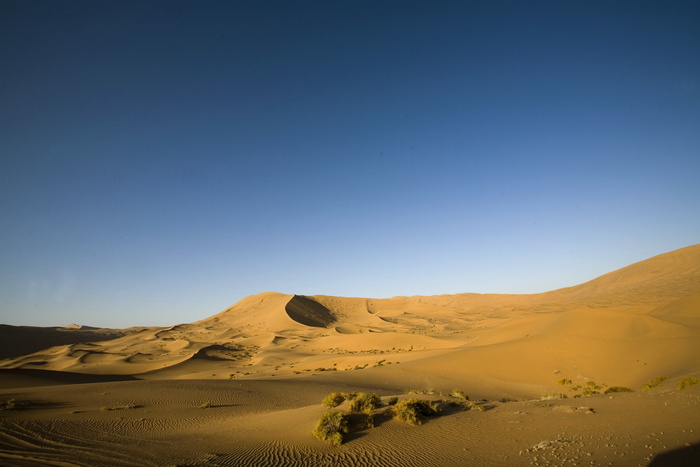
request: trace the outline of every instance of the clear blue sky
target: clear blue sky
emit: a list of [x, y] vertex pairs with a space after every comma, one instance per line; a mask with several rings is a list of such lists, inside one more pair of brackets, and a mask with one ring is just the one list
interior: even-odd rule
[[371, 297], [471, 292], [534, 293], [574, 285], [651, 256], [700, 242], [700, 2], [694, 1], [468, 1], [48, 1], [0, 0], [0, 323], [38, 325], [86, 324], [99, 326], [168, 325], [206, 318], [248, 295], [265, 291]]

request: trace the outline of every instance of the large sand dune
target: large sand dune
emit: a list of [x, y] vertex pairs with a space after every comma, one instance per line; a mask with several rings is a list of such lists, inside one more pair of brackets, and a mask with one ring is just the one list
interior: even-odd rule
[[[200, 321], [163, 328], [132, 329], [113, 339], [72, 340], [62, 344], [0, 361], [0, 398], [24, 401], [17, 409], [0, 412], [0, 461], [16, 465], [169, 465], [576, 465], [638, 465], [694, 458], [700, 438], [700, 384], [678, 391], [679, 380], [700, 376], [700, 244], [645, 260], [573, 287], [532, 295], [467, 294], [376, 299], [288, 295], [270, 292], [248, 297], [220, 313]], [[451, 389], [461, 388], [473, 398], [488, 400], [485, 413], [449, 409], [423, 426], [411, 427], [380, 416], [375, 429], [357, 429], [339, 449], [312, 438], [311, 431], [323, 409], [319, 401], [330, 392], [374, 391], [384, 396], [401, 395], [407, 387], [435, 391], [427, 397], [448, 400]], [[590, 387], [626, 386], [637, 392], [540, 401], [544, 393], [574, 395]], [[669, 377], [659, 388], [641, 392], [642, 385], [658, 376]], [[11, 336], [16, 327], [0, 327], [0, 331]], [[214, 407], [200, 410], [199, 405], [209, 400]]]

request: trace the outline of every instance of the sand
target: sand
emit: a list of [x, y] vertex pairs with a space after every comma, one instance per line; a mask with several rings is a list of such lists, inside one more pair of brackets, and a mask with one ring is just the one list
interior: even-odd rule
[[[700, 460], [700, 384], [678, 389], [683, 378], [700, 378], [700, 244], [651, 258], [574, 287], [533, 295], [467, 294], [379, 299], [292, 295], [271, 292], [250, 296], [208, 319], [169, 327], [114, 330], [39, 328], [0, 326], [1, 338], [17, 347], [0, 362], [0, 403], [15, 400], [14, 407], [0, 410], [0, 465], [342, 465], [427, 466], [484, 465], [694, 465]], [[351, 432], [339, 448], [310, 434], [325, 410], [320, 401], [331, 392], [375, 392], [383, 398], [372, 429], [364, 427], [361, 415], [351, 415]], [[391, 396], [441, 401], [442, 412], [418, 427], [390, 418]], [[22, 342], [35, 342], [52, 333], [74, 333], [66, 344], [47, 348], [21, 347]], [[451, 390], [460, 388], [485, 410], [457, 408]], [[668, 378], [646, 392], [641, 387], [659, 375]], [[603, 394], [611, 387], [626, 387], [635, 391]], [[407, 388], [424, 393], [406, 395]], [[347, 412], [347, 403], [335, 409]]]

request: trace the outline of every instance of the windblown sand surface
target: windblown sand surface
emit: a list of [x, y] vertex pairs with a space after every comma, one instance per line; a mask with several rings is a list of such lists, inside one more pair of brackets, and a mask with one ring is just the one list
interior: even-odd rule
[[[700, 378], [700, 244], [645, 260], [578, 286], [535, 295], [460, 295], [372, 299], [266, 293], [246, 298], [225, 311], [201, 321], [164, 328], [133, 329], [112, 340], [85, 339], [0, 361], [0, 401], [16, 400], [0, 413], [0, 465], [314, 465], [444, 466], [467, 465], [700, 465], [700, 384], [678, 389], [683, 378]], [[351, 432], [339, 448], [318, 440], [310, 434], [324, 409], [319, 402], [330, 392], [361, 392], [379, 393], [386, 405], [392, 396], [441, 400], [442, 412], [416, 427], [390, 418], [390, 408], [379, 408], [374, 428], [364, 428], [359, 415], [351, 415]], [[463, 390], [486, 411], [451, 406], [459, 400], [448, 395], [454, 388]], [[643, 392], [642, 385], [659, 376], [668, 377], [659, 386]], [[0, 326], [3, 340], [20, 332], [20, 327]], [[629, 387], [636, 392], [601, 394], [610, 387]], [[404, 395], [406, 388], [429, 393]], [[586, 390], [601, 393], [578, 398]], [[26, 340], [33, 329], [21, 328]], [[347, 412], [347, 403], [335, 409]]]

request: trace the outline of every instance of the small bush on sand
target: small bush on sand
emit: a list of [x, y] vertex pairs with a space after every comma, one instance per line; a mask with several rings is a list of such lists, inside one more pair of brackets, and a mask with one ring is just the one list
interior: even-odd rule
[[545, 393], [541, 398], [541, 400], [563, 399], [565, 399], [569, 397], [565, 394], [561, 393]]
[[398, 420], [403, 421], [411, 425], [420, 425], [425, 417], [437, 414], [440, 412], [439, 402], [431, 402], [419, 399], [404, 399], [393, 406], [393, 411], [394, 415]]
[[642, 387], [642, 391], [646, 391], [656, 387], [660, 387], [662, 384], [664, 380], [668, 379], [668, 377], [662, 376], [655, 378], [651, 380]]
[[341, 412], [329, 411], [322, 415], [313, 431], [313, 435], [321, 441], [329, 441], [335, 446], [340, 446], [343, 441], [343, 434], [349, 431], [347, 418]]
[[679, 384], [679, 385], [678, 389], [681, 390], [685, 388], [696, 384], [700, 384], [700, 379], [689, 377], [685, 377]]
[[604, 394], [616, 393], [629, 392], [633, 392], [635, 391], [630, 388], [626, 387], [622, 387], [612, 386], [614, 387], [610, 387], [604, 391]]
[[5, 401], [0, 402], [0, 410], [12, 410], [16, 408], [17, 406], [17, 401], [14, 399], [10, 399]]
[[393, 396], [389, 398], [387, 402], [388, 405], [391, 406], [395, 405], [398, 401], [398, 397], [397, 396]]
[[462, 390], [458, 389], [455, 389], [451, 391], [449, 395], [452, 397], [457, 398], [464, 400], [469, 400], [469, 398]]
[[571, 385], [573, 380], [564, 378], [557, 381], [558, 384], [561, 385]]
[[380, 397], [376, 394], [370, 394], [360, 392], [362, 393], [357, 393], [356, 397], [352, 400], [349, 407], [349, 411], [356, 413], [362, 412], [366, 413], [370, 412], [381, 405], [381, 401]]
[[212, 406], [212, 403], [209, 401], [207, 401], [200, 405], [200, 408], [204, 409], [213, 407]]
[[321, 404], [325, 407], [332, 408], [336, 407], [341, 404], [346, 400], [346, 394], [340, 393], [331, 393], [323, 399]]

